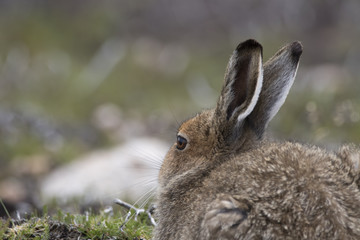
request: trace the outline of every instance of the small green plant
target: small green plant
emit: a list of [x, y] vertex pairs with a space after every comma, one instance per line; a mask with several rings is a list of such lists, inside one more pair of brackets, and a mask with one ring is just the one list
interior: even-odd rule
[[124, 226], [126, 215], [120, 212], [116, 213], [111, 212], [107, 213], [104, 211], [97, 214], [89, 212], [82, 214], [65, 213], [60, 210], [53, 216], [48, 216], [46, 213], [41, 217], [34, 216], [26, 220], [0, 220], [0, 239], [12, 240], [21, 239], [111, 239], [115, 240], [150, 239], [153, 228], [146, 215], [139, 215], [137, 219], [130, 217]]

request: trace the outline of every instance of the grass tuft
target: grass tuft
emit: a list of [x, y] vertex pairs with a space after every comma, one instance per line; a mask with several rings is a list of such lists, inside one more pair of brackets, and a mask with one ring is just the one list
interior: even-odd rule
[[136, 222], [133, 217], [127, 222], [125, 227], [121, 231], [121, 227], [123, 224], [126, 216], [119, 213], [111, 215], [103, 212], [96, 214], [88, 212], [85, 214], [78, 214], [66, 213], [58, 209], [58, 213], [51, 217], [45, 214], [41, 217], [34, 216], [27, 220], [17, 220], [11, 221], [2, 219], [0, 222], [0, 238], [5, 240], [26, 239], [111, 239], [115, 240], [150, 239], [153, 228], [145, 215], [138, 217]]

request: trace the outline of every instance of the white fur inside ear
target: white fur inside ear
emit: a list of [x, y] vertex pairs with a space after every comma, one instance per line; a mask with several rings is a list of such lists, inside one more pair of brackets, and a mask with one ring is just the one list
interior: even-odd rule
[[[280, 94], [280, 98], [275, 102], [271, 110], [270, 109], [269, 117], [268, 121], [270, 121], [277, 113], [281, 107], [284, 103], [289, 92], [291, 87], [292, 87], [297, 71], [299, 65], [298, 63], [294, 72], [290, 67], [289, 71], [285, 72], [285, 74], [283, 74], [282, 78], [285, 79], [286, 84], [283, 85], [285, 86], [280, 87], [282, 90]], [[286, 66], [285, 62], [282, 66]]]
[[262, 88], [263, 80], [263, 72], [262, 59], [263, 58], [259, 57], [259, 61], [258, 76], [255, 90], [254, 95], [253, 95], [249, 105], [245, 111], [238, 116], [237, 121], [239, 122], [245, 119], [253, 110], [256, 105], [257, 102]]

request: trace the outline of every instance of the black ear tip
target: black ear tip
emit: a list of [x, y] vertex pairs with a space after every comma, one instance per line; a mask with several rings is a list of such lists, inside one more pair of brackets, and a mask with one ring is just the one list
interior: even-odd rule
[[259, 48], [262, 52], [262, 46], [257, 41], [253, 39], [248, 39], [250, 40], [247, 40], [239, 44], [236, 49], [238, 51], [246, 49], [255, 49]]
[[290, 46], [291, 48], [291, 52], [293, 56], [298, 58], [299, 57], [301, 56], [303, 49], [302, 45], [299, 41], [295, 41], [297, 42], [293, 42]]
[[254, 47], [261, 46], [256, 40], [252, 39], [249, 39], [243, 42], [243, 44], [247, 46], [253, 46]]

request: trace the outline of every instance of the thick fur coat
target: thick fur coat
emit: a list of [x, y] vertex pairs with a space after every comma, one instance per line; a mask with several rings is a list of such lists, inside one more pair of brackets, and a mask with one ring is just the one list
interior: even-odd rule
[[289, 142], [271, 142], [264, 139], [264, 132], [269, 122], [279, 110], [289, 92], [295, 77], [302, 49], [301, 43], [296, 42], [285, 46], [263, 65], [261, 45], [252, 39], [240, 44], [231, 56], [226, 72], [224, 84], [217, 105], [214, 109], [204, 111], [181, 125], [178, 131], [177, 141], [171, 148], [165, 158], [159, 174], [159, 187], [157, 195], [157, 213], [158, 224], [155, 230], [154, 239], [360, 239], [360, 150], [352, 145], [344, 146], [337, 152], [329, 152], [318, 147]]

